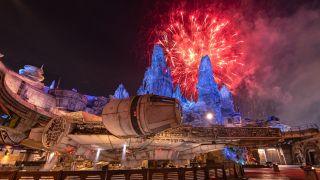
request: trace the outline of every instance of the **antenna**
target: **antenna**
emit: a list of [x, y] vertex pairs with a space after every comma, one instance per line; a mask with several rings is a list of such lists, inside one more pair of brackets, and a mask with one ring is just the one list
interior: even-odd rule
[[60, 76], [57, 84], [56, 89], [59, 89], [60, 84], [61, 80], [61, 78]]
[[44, 65], [43, 63], [40, 69], [43, 73], [43, 71]]

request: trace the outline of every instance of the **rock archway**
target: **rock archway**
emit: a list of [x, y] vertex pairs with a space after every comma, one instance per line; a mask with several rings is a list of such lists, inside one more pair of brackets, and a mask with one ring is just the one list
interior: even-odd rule
[[320, 149], [318, 145], [317, 146], [317, 142], [307, 142], [304, 146], [304, 154], [306, 161], [307, 164], [318, 165], [320, 165]]

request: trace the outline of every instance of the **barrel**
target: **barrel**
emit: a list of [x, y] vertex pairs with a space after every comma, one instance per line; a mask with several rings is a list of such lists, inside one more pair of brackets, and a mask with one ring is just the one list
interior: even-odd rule
[[113, 99], [104, 107], [102, 115], [102, 119], [105, 126], [109, 132], [116, 136], [121, 136], [125, 137], [132, 136], [141, 136], [148, 135], [160, 132], [164, 130], [178, 126], [181, 122], [181, 108], [180, 104], [177, 100], [173, 98], [165, 97], [154, 95], [144, 95], [142, 96], [135, 96], [125, 99]]

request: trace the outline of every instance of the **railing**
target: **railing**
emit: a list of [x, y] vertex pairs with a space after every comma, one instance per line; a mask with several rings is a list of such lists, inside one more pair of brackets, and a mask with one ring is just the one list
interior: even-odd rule
[[227, 127], [221, 126], [203, 127], [181, 126], [180, 127], [174, 128], [169, 129], [155, 135], [153, 139], [160, 140], [166, 139], [168, 140], [172, 139], [180, 141], [187, 140], [185, 139], [195, 142], [213, 141], [217, 139], [233, 139], [235, 138], [240, 139], [244, 139], [242, 140], [253, 138], [261, 140], [267, 140], [274, 139], [276, 140], [281, 138], [281, 134], [280, 129], [276, 128], [256, 127]]
[[292, 131], [300, 131], [310, 129], [318, 129], [319, 131], [319, 126], [316, 124], [304, 124], [306, 125], [298, 126], [294, 126], [290, 127], [289, 132]]
[[146, 169], [141, 169], [137, 170], [112, 170], [106, 171], [106, 180], [131, 180], [129, 179], [138, 180], [147, 180], [148, 170]]
[[234, 164], [225, 164], [223, 165], [215, 165], [210, 167], [190, 168], [172, 168], [150, 169], [123, 170], [92, 171], [59, 171], [43, 172], [39, 171], [35, 172], [13, 171], [0, 171], [0, 179], [3, 180], [69, 180], [73, 179], [82, 180], [161, 180], [190, 180], [188, 179], [196, 180], [219, 179], [238, 178], [243, 177], [243, 173], [241, 166]]
[[243, 139], [250, 138], [256, 138], [254, 139], [261, 138], [279, 138], [281, 137], [280, 130], [276, 128], [267, 128], [247, 127], [224, 127], [226, 128], [221, 128], [217, 129], [217, 137], [220, 138], [245, 138]]
[[291, 127], [289, 131], [285, 132], [282, 133], [282, 137], [283, 139], [287, 139], [300, 138], [311, 137], [319, 133], [319, 127], [315, 124], [307, 124], [307, 125]]

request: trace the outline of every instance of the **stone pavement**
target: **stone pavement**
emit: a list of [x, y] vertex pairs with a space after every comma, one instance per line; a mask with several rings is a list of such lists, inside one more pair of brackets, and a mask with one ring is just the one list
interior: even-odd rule
[[[298, 167], [293, 167], [287, 166], [289, 167], [283, 166], [285, 167], [280, 167], [280, 172], [274, 172], [272, 168], [245, 168], [245, 177], [248, 177], [249, 179], [250, 180], [305, 180], [304, 171]], [[317, 172], [319, 178], [320, 176], [320, 169], [317, 169]]]

